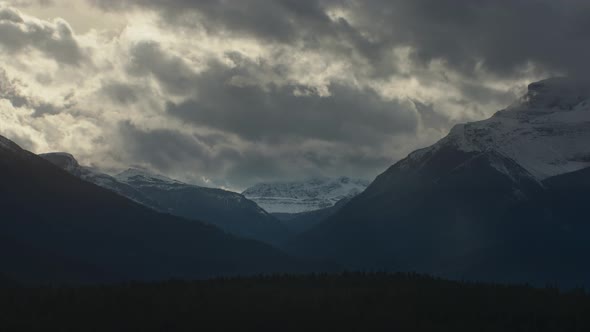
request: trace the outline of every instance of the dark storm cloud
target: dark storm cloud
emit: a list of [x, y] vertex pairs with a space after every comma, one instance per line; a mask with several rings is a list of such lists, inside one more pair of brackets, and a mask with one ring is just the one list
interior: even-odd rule
[[120, 104], [131, 104], [139, 100], [138, 92], [141, 88], [136, 86], [114, 81], [110, 81], [108, 82], [103, 82], [101, 89], [101, 92], [112, 100]]
[[253, 176], [276, 176], [286, 171], [280, 167], [281, 160], [276, 158], [276, 155], [266, 155], [257, 150], [243, 151], [227, 143], [225, 136], [214, 134], [210, 135], [188, 134], [176, 130], [162, 129], [143, 129], [128, 121], [124, 121], [119, 124], [118, 130], [121, 140], [125, 142], [124, 149], [135, 161], [158, 171], [170, 174], [176, 171], [187, 171], [186, 166], [194, 167], [191, 171], [198, 173], [209, 174], [219, 172], [226, 168], [231, 170], [229, 175], [220, 180], [217, 184], [222, 185], [230, 183], [241, 185], [248, 183], [247, 178]]
[[[531, 62], [550, 70], [564, 71], [572, 75], [589, 68], [590, 45], [587, 41], [587, 33], [590, 29], [590, 2], [583, 0], [518, 0], [512, 1], [480, 0], [280, 0], [275, 1], [257, 0], [227, 1], [202, 0], [141, 0], [92, 0], [104, 8], [112, 8], [127, 5], [143, 6], [160, 10], [168, 24], [175, 25], [186, 24], [188, 19], [184, 13], [200, 13], [198, 21], [213, 32], [219, 31], [235, 34], [245, 34], [258, 38], [343, 52], [349, 46], [372, 63], [372, 74], [379, 75], [393, 71], [388, 50], [396, 46], [412, 46], [415, 59], [427, 63], [434, 59], [443, 59], [456, 69], [469, 73], [479, 62], [496, 75], [505, 76], [514, 75], [516, 69]], [[331, 20], [327, 14], [328, 9], [343, 8], [351, 12], [346, 18]]]
[[283, 179], [288, 174], [290, 178], [305, 177], [312, 175], [333, 175], [335, 171], [369, 177], [391, 161], [389, 157], [373, 153], [364, 152], [345, 146], [331, 147], [326, 149], [316, 146], [301, 148], [300, 146], [287, 144], [275, 149], [265, 149], [260, 146], [236, 146], [227, 141], [225, 136], [216, 134], [208, 135], [188, 134], [176, 130], [160, 129], [143, 129], [128, 121], [124, 121], [119, 124], [118, 131], [126, 153], [141, 166], [147, 166], [165, 174], [182, 174], [188, 171], [193, 173], [192, 181], [202, 185], [200, 175], [205, 175], [214, 181], [207, 185], [228, 186], [242, 188], [259, 181]]
[[578, 0], [567, 0], [563, 1], [541, 0], [534, 1], [526, 0], [505, 1], [489, 0], [474, 1], [466, 0], [425, 0], [399, 1], [371, 0], [357, 13], [362, 20], [380, 40], [411, 45], [415, 47], [417, 57], [424, 61], [439, 58], [446, 60], [454, 67], [466, 71], [471, 70], [478, 61], [482, 60], [486, 68], [498, 75], [511, 75], [513, 70], [529, 61], [534, 62], [553, 70], [566, 70], [572, 75], [580, 69], [588, 69], [588, 56], [590, 52], [590, 45], [585, 42], [590, 24], [590, 2]]
[[164, 14], [169, 24], [190, 24], [193, 17], [179, 14], [188, 14], [197, 12], [203, 15], [199, 17], [208, 21], [206, 27], [213, 31], [217, 29], [230, 30], [241, 33], [254, 35], [279, 41], [291, 41], [300, 37], [302, 30], [310, 31], [314, 30], [323, 33], [330, 30], [330, 20], [319, 2], [307, 0], [276, 0], [272, 1], [264, 0], [230, 1], [202, 0], [195, 1], [185, 0], [166, 1], [162, 0], [143, 1], [137, 0], [122, 1], [116, 0], [88, 0], [92, 3], [106, 9], [119, 9], [134, 5], [158, 9]]
[[275, 151], [271, 154], [265, 154], [258, 150], [254, 150], [233, 154], [234, 158], [226, 159], [227, 169], [223, 179], [215, 179], [219, 184], [226, 180], [227, 185], [243, 188], [262, 181], [283, 181], [287, 178], [291, 179], [304, 178], [312, 176], [334, 176], [338, 174], [352, 174], [356, 176], [369, 179], [380, 172], [391, 163], [391, 156], [372, 153], [364, 153], [353, 148], [342, 146], [335, 148], [323, 149], [315, 147], [303, 149], [294, 146], [281, 152]]
[[418, 119], [415, 112], [405, 103], [384, 100], [372, 90], [334, 84], [329, 86], [330, 96], [320, 96], [308, 87], [288, 84], [283, 86], [271, 85], [267, 87], [262, 87], [256, 84], [239, 84], [239, 78], [248, 77], [248, 69], [241, 67], [229, 68], [221, 64], [213, 65], [195, 79], [192, 86], [195, 90], [196, 97], [179, 104], [169, 103], [167, 109], [169, 114], [194, 123], [233, 133], [249, 140], [279, 141], [283, 139], [304, 138], [331, 141], [353, 141], [357, 144], [376, 144], [385, 136], [412, 132], [416, 129]]
[[167, 109], [170, 114], [195, 123], [234, 133], [248, 140], [257, 140], [274, 141], [297, 138], [319, 139], [329, 141], [353, 141], [358, 144], [378, 143], [383, 135], [392, 135], [412, 132], [416, 129], [417, 121], [416, 114], [405, 105], [391, 101], [384, 101], [371, 90], [358, 90], [343, 86], [330, 86], [331, 96], [323, 97], [314, 94], [307, 96], [296, 96], [293, 92], [296, 86], [275, 87], [270, 96], [258, 86], [240, 87], [213, 81], [203, 80], [202, 92], [207, 97], [199, 100], [190, 100], [179, 104], [169, 103]]
[[182, 95], [194, 90], [191, 86], [193, 80], [195, 76], [193, 69], [181, 57], [170, 54], [161, 49], [160, 45], [155, 42], [148, 42], [144, 41], [134, 45], [131, 49], [131, 59], [128, 67], [128, 71], [131, 75], [140, 76], [150, 74], [154, 76], [163, 87], [166, 92], [177, 95]]
[[200, 125], [235, 134], [247, 140], [262, 140], [271, 141], [290, 140], [295, 138], [334, 141], [353, 141], [359, 144], [377, 144], [384, 136], [413, 132], [419, 119], [408, 103], [384, 100], [372, 90], [353, 87], [341, 84], [331, 84], [329, 96], [319, 96], [314, 88], [293, 84], [278, 85], [274, 83], [264, 84], [265, 76], [281, 76], [281, 65], [273, 66], [266, 63], [253, 62], [236, 53], [226, 55], [234, 61], [232, 67], [215, 60], [208, 61], [208, 67], [203, 73], [195, 73], [181, 58], [169, 54], [154, 42], [137, 44], [132, 50], [130, 70], [134, 74], [153, 75], [167, 92], [193, 96], [180, 103], [169, 102], [167, 108], [169, 115]]
[[84, 55], [76, 39], [70, 26], [64, 20], [58, 19], [51, 23], [45, 21], [35, 20], [30, 20], [23, 17], [21, 13], [11, 8], [0, 8], [0, 49], [6, 52], [12, 53], [25, 52], [29, 49], [36, 49], [44, 53], [58, 62], [71, 65], [77, 65], [84, 59]]
[[119, 124], [119, 132], [126, 145], [125, 147], [128, 153], [132, 154], [135, 160], [145, 162], [160, 170], [170, 170], [175, 163], [191, 162], [197, 160], [206, 160], [207, 152], [207, 147], [194, 136], [184, 134], [176, 131], [164, 129], [147, 130], [139, 128], [130, 121], [124, 121]]
[[57, 106], [49, 103], [41, 103], [35, 106], [34, 107], [34, 111], [32, 115], [34, 117], [39, 117], [47, 115], [53, 115], [58, 114], [63, 111], [63, 108]]

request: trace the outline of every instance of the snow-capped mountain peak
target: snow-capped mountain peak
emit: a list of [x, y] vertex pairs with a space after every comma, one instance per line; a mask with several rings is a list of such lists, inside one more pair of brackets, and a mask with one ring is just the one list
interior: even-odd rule
[[140, 183], [143, 185], [171, 185], [184, 184], [184, 183], [167, 177], [162, 175], [152, 173], [148, 170], [135, 168], [130, 168], [114, 176], [118, 180], [125, 183], [132, 183], [130, 182]]
[[249, 188], [243, 192], [243, 195], [254, 201], [267, 211], [273, 213], [296, 213], [316, 210], [333, 206], [334, 204], [342, 199], [354, 196], [360, 193], [369, 185], [369, 181], [344, 177], [335, 178], [319, 177], [315, 177], [304, 181], [261, 183]]
[[413, 152], [407, 160], [415, 160], [425, 153], [446, 146], [452, 146], [461, 151], [468, 152], [494, 151], [515, 161], [527, 170], [538, 180], [582, 169], [590, 166], [590, 90], [587, 84], [565, 78], [555, 78], [529, 84], [528, 93], [517, 102], [486, 120], [454, 126], [449, 135], [431, 147]]

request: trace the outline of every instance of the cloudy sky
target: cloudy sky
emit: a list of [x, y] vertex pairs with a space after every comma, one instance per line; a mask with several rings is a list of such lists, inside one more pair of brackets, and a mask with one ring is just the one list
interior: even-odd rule
[[370, 179], [416, 148], [427, 146], [444, 136], [455, 123], [483, 119], [520, 97], [529, 82], [552, 76], [589, 72], [590, 1], [582, 0], [251, 0], [0, 0], [0, 133], [34, 152], [69, 151], [82, 163], [113, 172], [131, 166], [142, 167], [196, 183], [238, 190], [260, 181], [301, 178], [319, 175], [346, 175]]

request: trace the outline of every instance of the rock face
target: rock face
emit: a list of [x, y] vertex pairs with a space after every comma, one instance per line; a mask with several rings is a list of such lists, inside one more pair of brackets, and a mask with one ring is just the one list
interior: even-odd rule
[[343, 199], [352, 197], [360, 193], [369, 185], [369, 181], [344, 177], [338, 178], [313, 178], [306, 181], [292, 182], [262, 183], [249, 188], [243, 192], [243, 195], [254, 201], [268, 212], [273, 213], [296, 213], [307, 212], [332, 207], [339, 201]]
[[528, 93], [519, 101], [487, 120], [454, 126], [449, 135], [430, 147], [416, 151], [384, 172], [363, 192], [326, 221], [295, 239], [288, 248], [299, 255], [334, 259], [354, 269], [363, 268], [426, 272], [459, 278], [543, 283], [556, 282], [568, 285], [590, 284], [590, 270], [584, 262], [590, 253], [590, 244], [586, 239], [590, 234], [590, 209], [583, 199], [590, 190], [588, 179], [590, 172], [590, 91], [584, 83], [563, 79], [551, 79], [529, 85]]
[[83, 180], [96, 184], [158, 211], [168, 213], [188, 219], [202, 221], [216, 226], [235, 235], [258, 240], [277, 245], [288, 238], [289, 232], [280, 222], [254, 203], [240, 194], [218, 189], [206, 188], [188, 184], [139, 169], [129, 169], [119, 174], [112, 176], [102, 173], [87, 167], [80, 166], [73, 156], [66, 153], [52, 153], [40, 156]]
[[236, 238], [212, 226], [156, 212], [122, 196], [76, 177], [40, 157], [21, 149], [15, 144], [0, 136], [0, 201], [2, 205], [2, 217], [0, 221], [0, 275], [17, 282], [28, 283], [67, 283], [118, 282], [132, 280], [167, 280], [171, 278], [186, 278], [190, 279], [229, 275], [242, 275], [279, 272], [301, 272], [319, 269], [288, 256], [268, 245], [255, 241]]

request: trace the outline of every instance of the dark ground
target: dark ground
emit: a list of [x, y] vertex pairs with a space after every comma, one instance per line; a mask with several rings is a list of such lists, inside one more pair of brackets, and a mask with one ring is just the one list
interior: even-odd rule
[[283, 276], [186, 282], [140, 283], [74, 288], [20, 288], [10, 284], [0, 289], [0, 331], [311, 331], [500, 331], [590, 331], [590, 298], [582, 289], [564, 292], [552, 287], [541, 289], [524, 286], [508, 286], [449, 281], [413, 274], [344, 274], [338, 275]]

